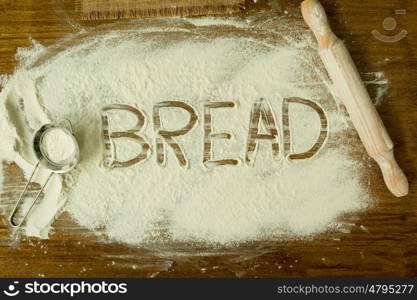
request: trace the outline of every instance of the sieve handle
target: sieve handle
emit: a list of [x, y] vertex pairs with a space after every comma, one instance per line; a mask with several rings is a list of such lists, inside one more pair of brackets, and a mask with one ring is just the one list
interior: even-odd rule
[[40, 195], [43, 191], [45, 187], [48, 183], [53, 173], [53, 172], [50, 173], [47, 179], [42, 187], [31, 204], [29, 208], [19, 223], [15, 223], [14, 219], [17, 211], [26, 193], [34, 175], [34, 174], [38, 168], [40, 163], [40, 161], [38, 161], [28, 181], [17, 202], [9, 218], [9, 222], [12, 227], [17, 228], [21, 226], [24, 222], [29, 214], [36, 203]]
[[67, 125], [67, 129], [72, 133], [70, 134], [74, 134], [74, 133], [73, 129], [72, 124], [69, 119], [65, 119], [67, 118], [63, 119], [58, 123], [61, 124], [66, 123]]

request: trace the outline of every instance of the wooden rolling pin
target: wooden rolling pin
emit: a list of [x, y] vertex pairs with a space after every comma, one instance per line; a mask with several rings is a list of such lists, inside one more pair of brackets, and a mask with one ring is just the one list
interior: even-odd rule
[[326, 14], [323, 7], [318, 0], [305, 0], [301, 5], [303, 18], [313, 32], [318, 42], [319, 48], [319, 54], [332, 81], [338, 97], [340, 97], [346, 107], [352, 121], [368, 153], [378, 164], [382, 172], [385, 183], [388, 188], [395, 196], [400, 197], [408, 194], [408, 182], [406, 177], [394, 158], [393, 149], [393, 144], [377, 111], [371, 101], [370, 97], [350, 55], [344, 44], [332, 31], [329, 25]]

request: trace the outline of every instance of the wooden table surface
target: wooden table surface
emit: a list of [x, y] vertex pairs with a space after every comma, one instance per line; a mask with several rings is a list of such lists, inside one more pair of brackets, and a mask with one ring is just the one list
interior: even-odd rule
[[[352, 0], [322, 0], [323, 4], [328, 12], [331, 23], [337, 35], [344, 39], [361, 73], [384, 72], [389, 82], [389, 89], [378, 109], [395, 143], [396, 157], [410, 180], [410, 195], [400, 199], [393, 196], [387, 191], [376, 165], [372, 164], [370, 183], [377, 202], [374, 207], [359, 215], [351, 216], [349, 220], [354, 223], [350, 233], [327, 234], [321, 235], [310, 241], [271, 242], [261, 248], [253, 244], [243, 245], [238, 249], [216, 249], [223, 254], [204, 254], [208, 249], [193, 249], [189, 255], [164, 257], [164, 249], [159, 253], [96, 240], [85, 230], [76, 226], [65, 214], [54, 223], [56, 228], [49, 240], [29, 239], [22, 237], [19, 242], [10, 237], [10, 230], [3, 215], [0, 221], [0, 276], [5, 277], [218, 277], [240, 276], [247, 277], [356, 276], [380, 277], [417, 276], [417, 50], [417, 2], [413, 0], [394, 0], [390, 1], [370, 0], [366, 1]], [[0, 74], [12, 73], [16, 63], [14, 59], [16, 48], [30, 45], [30, 37], [46, 45], [51, 44], [80, 28], [71, 0], [0, 0]], [[248, 1], [248, 10], [273, 9], [279, 14], [286, 12], [295, 18], [301, 18], [298, 0], [262, 1]], [[391, 37], [403, 29], [408, 31], [408, 35], [396, 43], [386, 43], [378, 40], [370, 33], [375, 29]], [[394, 17], [398, 25], [393, 31], [383, 29], [383, 20], [388, 17]], [[5, 173], [16, 173], [14, 166], [6, 166]], [[92, 26], [97, 23], [82, 21], [81, 26]], [[406, 14], [395, 14], [396, 9], [404, 9]], [[23, 179], [14, 175], [14, 181]], [[9, 181], [6, 185], [14, 185], [17, 183]]]

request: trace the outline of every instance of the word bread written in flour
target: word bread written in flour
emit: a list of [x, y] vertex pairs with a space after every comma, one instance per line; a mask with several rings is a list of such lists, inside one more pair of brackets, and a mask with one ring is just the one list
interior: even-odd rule
[[[102, 132], [104, 147], [104, 163], [107, 168], [128, 167], [143, 162], [149, 159], [152, 153], [152, 148], [150, 143], [142, 134], [146, 126], [146, 114], [138, 108], [123, 104], [112, 104], [102, 108], [101, 114], [102, 124]], [[284, 150], [282, 154], [289, 159], [306, 159], [315, 155], [323, 146], [328, 134], [327, 128], [328, 124], [327, 118], [322, 108], [316, 103], [310, 100], [299, 98], [285, 98], [282, 102], [282, 130]], [[152, 119], [154, 128], [156, 161], [158, 165], [163, 166], [167, 165], [167, 147], [172, 150], [180, 166], [189, 167], [189, 161], [181, 145], [175, 137], [185, 136], [197, 125], [199, 118], [196, 109], [190, 104], [180, 101], [165, 101], [157, 103], [153, 106]], [[245, 152], [244, 163], [249, 166], [254, 165], [258, 149], [258, 144], [262, 141], [270, 141], [272, 156], [276, 159], [280, 154], [280, 131], [277, 125], [276, 118], [269, 102], [264, 99], [259, 99], [253, 103], [250, 113], [247, 139]], [[302, 153], [291, 153], [291, 139], [289, 107], [291, 103], [301, 104], [311, 108], [319, 116], [321, 124], [319, 136], [311, 149]], [[206, 167], [226, 165], [240, 165], [241, 158], [232, 158], [214, 159], [213, 141], [217, 139], [231, 140], [233, 136], [230, 132], [214, 132], [213, 127], [213, 111], [217, 109], [228, 109], [237, 107], [234, 102], [206, 102], [203, 107], [204, 142], [201, 161]], [[189, 116], [188, 121], [183, 127], [173, 130], [167, 130], [163, 126], [161, 110], [182, 109]], [[111, 131], [109, 112], [118, 110], [132, 113], [136, 118], [136, 123], [131, 129], [123, 131]], [[122, 138], [133, 140], [140, 145], [138, 154], [133, 158], [123, 161], [117, 160], [114, 140]]]

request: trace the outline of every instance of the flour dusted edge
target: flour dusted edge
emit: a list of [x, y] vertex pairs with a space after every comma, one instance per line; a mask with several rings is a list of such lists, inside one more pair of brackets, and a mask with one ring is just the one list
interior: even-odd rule
[[[66, 200], [65, 209], [77, 223], [92, 230], [103, 230], [110, 239], [135, 245], [148, 242], [196, 241], [230, 244], [256, 240], [307, 237], [339, 226], [337, 219], [345, 214], [365, 208], [370, 201], [359, 175], [362, 166], [348, 158], [343, 145], [333, 146], [340, 130], [353, 130], [327, 91], [326, 77], [320, 69], [312, 67], [317, 58], [306, 37], [287, 35], [283, 38], [273, 30], [296, 25], [282, 19], [271, 19], [264, 27], [251, 25], [256, 19], [247, 22], [218, 20], [218, 25], [212, 18], [201, 22], [201, 27], [182, 21], [175, 26], [168, 20], [152, 27], [132, 24], [131, 28], [83, 38], [78, 45], [62, 51], [33, 68], [32, 63], [51, 49], [39, 47], [22, 52], [21, 67], [11, 77], [2, 93], [1, 127], [9, 142], [4, 158], [10, 161], [19, 156], [26, 162], [33, 163], [15, 118], [7, 107], [22, 95], [24, 103], [38, 108], [20, 112], [35, 125], [47, 120], [71, 119], [80, 148], [81, 163], [73, 172], [63, 177], [63, 189], [56, 181], [46, 193], [47, 205], [44, 198], [28, 223], [49, 217], [45, 229], [53, 219], [51, 211], [57, 211]], [[128, 168], [109, 169], [104, 166], [101, 115], [103, 106], [122, 103], [140, 110], [144, 117], [139, 134], [150, 146], [149, 157]], [[158, 163], [156, 149], [158, 133], [155, 129], [155, 107], [169, 101], [179, 101], [195, 109], [196, 122], [186, 134], [175, 138], [188, 162], [183, 168], [171, 147], [164, 142], [165, 160], [163, 165]], [[253, 108], [261, 97], [270, 109], [269, 118], [277, 130], [272, 139], [258, 142], [255, 147], [253, 165], [245, 163]], [[212, 159], [232, 158], [238, 162], [233, 165], [208, 166], [203, 163], [206, 103], [229, 102], [234, 104], [212, 111], [212, 132], [229, 132], [230, 138], [215, 139], [210, 149]], [[189, 115], [182, 109], [161, 109], [160, 114], [165, 129], [174, 130], [187, 125]], [[137, 119], [129, 113], [116, 110], [108, 113], [112, 132], [126, 132], [136, 125]], [[114, 139], [115, 155], [120, 161], [127, 161], [138, 153], [137, 143], [124, 139]], [[313, 147], [324, 131], [326, 135], [313, 157], [291, 159], [291, 154], [302, 153]], [[284, 100], [295, 97], [307, 101], [290, 104], [287, 113], [283, 114]], [[324, 111], [324, 117], [305, 104], [309, 101]], [[211, 26], [227, 26], [227, 31], [210, 31]], [[23, 89], [25, 81], [33, 84], [33, 89]], [[151, 32], [158, 32], [158, 38], [149, 38]], [[265, 128], [260, 125], [258, 134], [265, 133]], [[40, 108], [43, 113], [34, 113]]]

